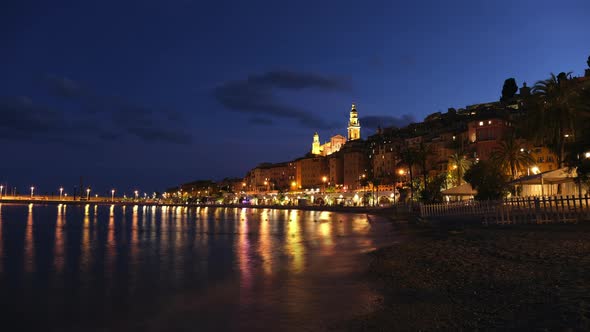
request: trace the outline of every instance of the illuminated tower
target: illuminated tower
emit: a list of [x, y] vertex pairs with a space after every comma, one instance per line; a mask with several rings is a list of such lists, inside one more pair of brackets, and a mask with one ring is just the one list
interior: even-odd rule
[[350, 113], [350, 118], [348, 126], [348, 139], [349, 141], [356, 140], [360, 139], [360, 124], [358, 119], [358, 115], [355, 104], [353, 102]]
[[313, 137], [312, 150], [312, 154], [316, 155], [320, 155], [321, 153], [321, 148], [320, 144], [319, 137], [318, 133], [316, 132]]

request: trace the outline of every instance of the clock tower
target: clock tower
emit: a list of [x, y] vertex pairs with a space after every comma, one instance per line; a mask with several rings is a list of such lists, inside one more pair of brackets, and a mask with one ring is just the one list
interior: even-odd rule
[[360, 133], [360, 123], [358, 119], [358, 113], [356, 109], [356, 106], [353, 102], [350, 113], [350, 117], [348, 127], [348, 141], [357, 140], [361, 138]]

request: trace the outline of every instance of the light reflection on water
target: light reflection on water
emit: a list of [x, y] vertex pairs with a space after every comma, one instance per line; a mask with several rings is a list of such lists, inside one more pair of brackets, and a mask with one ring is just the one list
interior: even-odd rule
[[61, 205], [55, 206], [0, 204], [0, 313], [30, 327], [58, 327], [68, 329], [106, 328], [113, 330], [140, 328], [154, 331], [173, 328], [191, 330], [196, 325], [201, 330], [241, 330], [246, 329], [273, 330], [279, 327], [286, 330], [319, 329], [339, 320], [349, 317], [370, 306], [374, 293], [358, 279], [365, 259], [361, 253], [392, 241], [387, 222], [368, 223], [365, 215], [293, 210], [167, 207], [96, 205]]

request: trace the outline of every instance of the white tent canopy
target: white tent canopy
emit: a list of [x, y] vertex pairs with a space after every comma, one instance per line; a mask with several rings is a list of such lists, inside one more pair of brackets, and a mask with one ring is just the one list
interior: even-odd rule
[[553, 195], [557, 194], [556, 185], [562, 184], [562, 190], [561, 194], [564, 195], [577, 194], [576, 186], [574, 182], [577, 175], [576, 171], [565, 167], [559, 169], [523, 177], [510, 182], [511, 185], [521, 185], [522, 189], [520, 195], [525, 196], [538, 196]]
[[551, 184], [557, 184], [570, 182], [574, 182], [575, 177], [577, 177], [576, 171], [564, 167], [559, 169], [545, 172], [533, 175], [522, 177], [511, 182], [510, 184], [532, 185]]

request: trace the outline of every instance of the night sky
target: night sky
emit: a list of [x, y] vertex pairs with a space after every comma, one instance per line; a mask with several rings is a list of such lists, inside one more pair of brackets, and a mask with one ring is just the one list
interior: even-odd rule
[[515, 76], [518, 85], [546, 78], [550, 72], [571, 71], [581, 77], [590, 51], [590, 1], [437, 1], [273, 1], [191, 1], [187, 0], [49, 1], [4, 0], [0, 12], [0, 127], [1, 151], [0, 182], [25, 192], [34, 184], [40, 193], [56, 191], [62, 184], [70, 193], [81, 177], [99, 193], [115, 187], [122, 193], [136, 189], [151, 192], [200, 178], [244, 177], [246, 171], [261, 162], [281, 162], [301, 156], [310, 149], [313, 132], [318, 131], [322, 141], [337, 133], [345, 135], [350, 104], [356, 101], [364, 137], [374, 132], [376, 126], [403, 125], [435, 112], [498, 99], [504, 79]]

